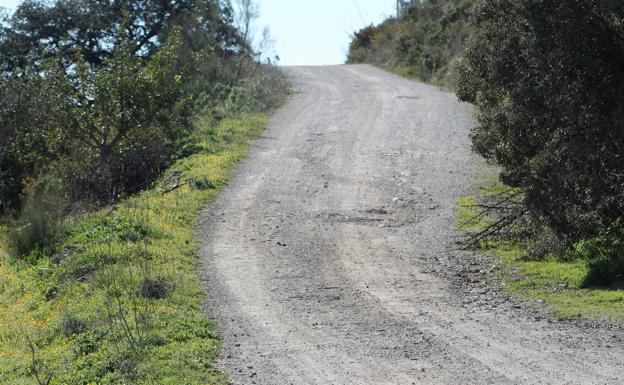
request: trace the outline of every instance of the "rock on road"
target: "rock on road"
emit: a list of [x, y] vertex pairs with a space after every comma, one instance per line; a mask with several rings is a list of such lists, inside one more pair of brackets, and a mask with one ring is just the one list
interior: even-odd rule
[[222, 353], [217, 365], [229, 375], [232, 384], [296, 385], [409, 384], [576, 384], [624, 384], [624, 352], [621, 332], [541, 319], [504, 301], [488, 305], [481, 300], [470, 304], [443, 271], [464, 264], [466, 256], [457, 250], [458, 232], [454, 216], [457, 199], [468, 192], [483, 164], [470, 150], [468, 131], [472, 123], [470, 107], [458, 103], [455, 96], [431, 86], [399, 78], [368, 65], [286, 68], [295, 92], [289, 103], [275, 114], [267, 131], [255, 143], [248, 159], [242, 163], [219, 199], [203, 211], [198, 231], [201, 247], [202, 274], [207, 294], [207, 312], [214, 318], [222, 339]]

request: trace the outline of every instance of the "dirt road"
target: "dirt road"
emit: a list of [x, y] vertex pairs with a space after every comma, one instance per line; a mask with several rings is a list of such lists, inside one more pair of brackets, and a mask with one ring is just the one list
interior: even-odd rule
[[624, 346], [621, 330], [547, 320], [483, 283], [463, 284], [458, 277], [471, 273], [473, 257], [458, 251], [455, 243], [459, 236], [453, 216], [457, 198], [466, 193], [483, 164], [469, 149], [468, 128], [472, 123], [468, 106], [458, 104], [454, 95], [430, 86], [408, 81], [368, 66], [288, 68], [296, 92], [290, 102], [275, 115], [270, 126], [219, 199], [204, 211], [200, 229], [202, 265], [207, 293], [207, 311], [214, 317], [224, 342], [219, 367], [230, 374], [232, 384], [296, 385], [506, 384], [624, 384]]

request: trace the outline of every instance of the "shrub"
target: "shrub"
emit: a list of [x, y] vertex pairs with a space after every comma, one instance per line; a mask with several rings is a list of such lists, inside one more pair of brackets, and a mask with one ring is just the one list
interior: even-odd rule
[[526, 205], [536, 217], [544, 220], [567, 245], [597, 236], [624, 214], [624, 158], [621, 153], [624, 146], [624, 105], [620, 102], [624, 81], [624, 28], [621, 22], [624, 17], [624, 3], [611, 1], [575, 0], [561, 2], [522, 0], [479, 0], [475, 5], [472, 36], [461, 67], [458, 93], [461, 99], [478, 107], [478, 124], [472, 131], [473, 146], [478, 153], [501, 166], [503, 182], [526, 190]]
[[[150, 181], [158, 175], [162, 167], [166, 166], [177, 149], [179, 141], [189, 135], [188, 109], [183, 94], [182, 79], [176, 64], [178, 52], [182, 50], [179, 38], [172, 34], [166, 44], [145, 64], [143, 60], [133, 55], [127, 42], [116, 48], [111, 59], [105, 62], [106, 66], [95, 70], [92, 77], [87, 67], [82, 67], [80, 80], [72, 97], [77, 100], [92, 100], [89, 105], [69, 103], [66, 107], [68, 122], [62, 126], [63, 135], [76, 144], [69, 152], [69, 159], [56, 166], [68, 182], [74, 202], [89, 195], [96, 200], [106, 202], [117, 199], [121, 195], [133, 193], [149, 185]], [[71, 81], [61, 74], [59, 82]]]
[[624, 282], [624, 228], [618, 223], [606, 232], [592, 239], [578, 242], [575, 246], [575, 255], [588, 261], [589, 272], [584, 282], [584, 286], [589, 287], [599, 286], [600, 287], [606, 287], [620, 284]]
[[62, 331], [66, 338], [70, 338], [76, 335], [83, 333], [87, 328], [86, 322], [76, 317], [69, 315], [65, 314], [62, 318], [61, 323]]
[[75, 336], [75, 343], [74, 348], [75, 352], [78, 357], [88, 354], [94, 353], [98, 351], [101, 347], [102, 343], [106, 337], [106, 333], [102, 330], [97, 329], [95, 330], [84, 330], [80, 333]]
[[17, 218], [10, 221], [6, 242], [9, 254], [12, 258], [21, 259], [29, 257], [38, 257], [32, 253], [36, 251], [40, 253], [49, 252], [63, 229], [63, 218], [66, 202], [61, 189], [56, 186], [57, 181], [47, 178], [42, 181], [28, 197], [21, 212]]
[[169, 292], [173, 289], [173, 285], [164, 277], [159, 277], [154, 279], [146, 276], [139, 286], [139, 292], [143, 298], [154, 299], [161, 299], [166, 298]]
[[199, 190], [215, 189], [217, 186], [213, 181], [206, 177], [202, 177], [200, 178], [195, 178], [191, 180], [192, 186]]

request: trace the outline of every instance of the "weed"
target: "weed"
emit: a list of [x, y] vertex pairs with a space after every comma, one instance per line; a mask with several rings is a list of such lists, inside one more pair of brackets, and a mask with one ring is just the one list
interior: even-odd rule
[[172, 285], [165, 277], [159, 277], [155, 279], [150, 278], [146, 278], [140, 283], [139, 287], [139, 291], [142, 297], [149, 299], [162, 299], [166, 297], [168, 293], [172, 290]]
[[217, 188], [217, 186], [214, 182], [209, 179], [205, 177], [200, 177], [202, 178], [192, 179], [191, 184], [197, 189], [202, 190], [213, 189]]
[[[9, 223], [8, 235], [5, 241], [10, 255], [17, 259], [31, 259], [31, 263], [51, 248], [63, 230], [62, 221], [63, 210], [65, 205], [59, 190], [44, 186], [33, 191], [26, 201], [20, 215]], [[36, 251], [40, 254], [34, 255]]]
[[61, 323], [62, 331], [65, 337], [70, 338], [76, 335], [83, 333], [87, 328], [87, 323], [83, 320], [71, 315], [65, 314], [62, 318]]

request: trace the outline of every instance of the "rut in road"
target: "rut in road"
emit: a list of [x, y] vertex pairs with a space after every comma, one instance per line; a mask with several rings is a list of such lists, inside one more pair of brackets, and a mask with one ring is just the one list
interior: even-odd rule
[[215, 320], [224, 342], [219, 367], [230, 375], [232, 384], [325, 384], [461, 384], [622, 384], [624, 377], [622, 333], [617, 329], [587, 328], [571, 323], [550, 323], [504, 301], [469, 302], [463, 292], [454, 289], [442, 270], [467, 263], [454, 244], [459, 236], [453, 216], [457, 198], [467, 193], [483, 162], [470, 152], [468, 130], [472, 123], [469, 106], [459, 104], [454, 95], [391, 75], [367, 65], [287, 68], [296, 92], [288, 104], [279, 111], [218, 200], [203, 211], [200, 229], [202, 271], [207, 295], [207, 311]]

